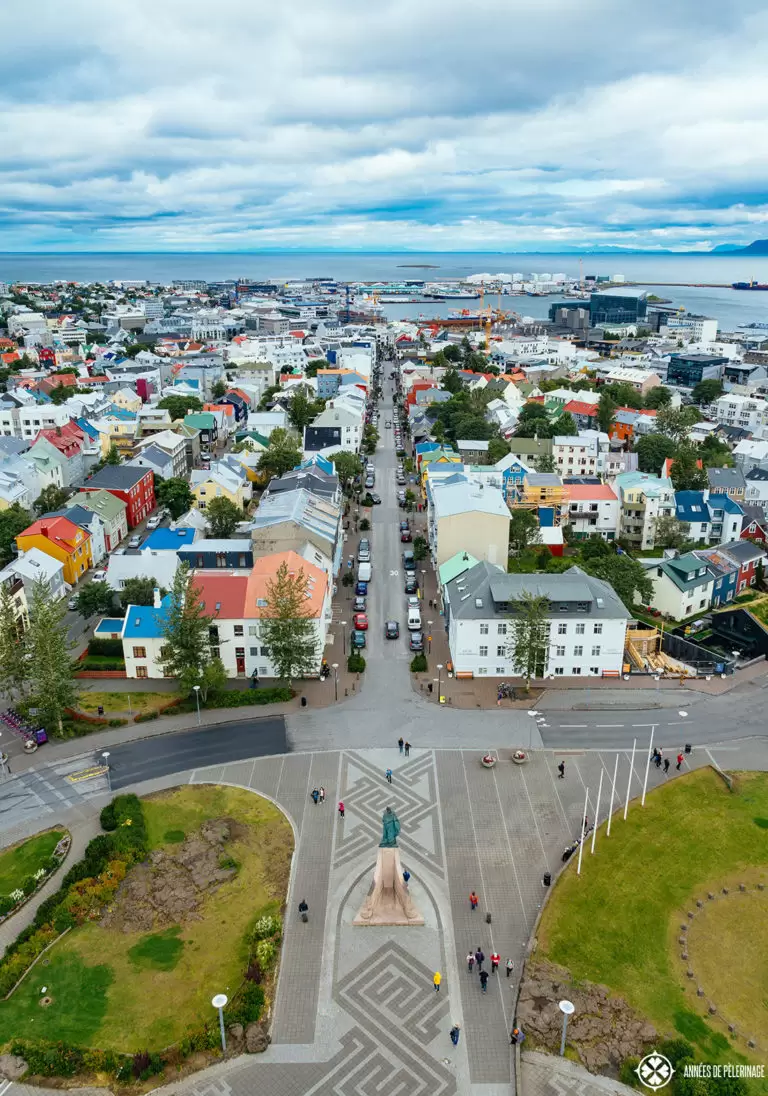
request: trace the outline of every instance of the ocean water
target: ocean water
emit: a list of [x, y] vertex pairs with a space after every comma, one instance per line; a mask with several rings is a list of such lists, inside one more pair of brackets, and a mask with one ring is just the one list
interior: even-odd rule
[[[77, 281], [106, 281], [112, 279], [142, 279], [165, 283], [178, 278], [221, 280], [237, 278], [282, 279], [325, 276], [344, 281], [360, 281], [461, 278], [474, 273], [561, 273], [578, 278], [580, 258], [584, 274], [623, 274], [629, 280], [645, 283], [643, 287], [691, 310], [718, 317], [722, 329], [731, 329], [741, 323], [768, 322], [768, 292], [741, 292], [730, 289], [730, 282], [752, 278], [768, 283], [768, 257], [754, 259], [740, 255], [664, 254], [579, 255], [543, 253], [415, 253], [319, 252], [197, 253], [90, 253], [44, 254], [0, 253], [0, 281], [50, 281], [58, 279]], [[510, 298], [513, 310], [535, 317], [545, 317], [554, 298]], [[448, 302], [434, 306], [387, 306], [388, 315], [442, 314], [453, 306]], [[726, 288], [704, 288], [696, 284], [679, 289], [664, 283], [707, 283]]]

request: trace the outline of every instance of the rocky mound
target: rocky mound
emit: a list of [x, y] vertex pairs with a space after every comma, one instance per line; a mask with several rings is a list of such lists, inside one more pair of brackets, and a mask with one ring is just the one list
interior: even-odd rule
[[568, 1024], [568, 1043], [577, 1050], [584, 1066], [593, 1073], [616, 1074], [622, 1062], [629, 1056], [641, 1057], [656, 1037], [656, 1029], [636, 1014], [623, 998], [612, 996], [608, 987], [588, 982], [574, 983], [567, 969], [543, 960], [528, 964], [521, 988], [517, 1012], [517, 1022], [527, 1036], [529, 1046], [559, 1053], [563, 1017], [557, 1003], [564, 998], [574, 1003], [575, 1011]]
[[199, 831], [187, 837], [182, 844], [168, 849], [154, 851], [146, 862], [136, 866], [128, 874], [119, 889], [112, 905], [101, 918], [104, 925], [124, 932], [148, 932], [170, 925], [201, 919], [198, 911], [201, 901], [206, 894], [235, 877], [236, 867], [221, 867], [226, 858], [226, 846], [232, 836], [233, 823], [227, 818], [206, 821]]

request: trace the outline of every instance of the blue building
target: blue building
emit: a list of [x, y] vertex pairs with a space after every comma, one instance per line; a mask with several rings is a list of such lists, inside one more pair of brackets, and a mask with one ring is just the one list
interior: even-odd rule
[[253, 545], [250, 538], [219, 539], [213, 538], [203, 538], [179, 549], [178, 556], [181, 561], [188, 563], [190, 567], [200, 569], [252, 570], [254, 563]]
[[191, 545], [195, 538], [196, 530], [191, 528], [183, 528], [173, 529], [166, 527], [159, 527], [151, 532], [141, 545], [141, 550], [164, 551], [178, 552], [182, 548]]

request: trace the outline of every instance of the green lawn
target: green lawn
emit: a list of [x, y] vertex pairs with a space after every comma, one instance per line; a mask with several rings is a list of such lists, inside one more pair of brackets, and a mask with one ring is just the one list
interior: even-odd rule
[[0, 895], [8, 895], [18, 887], [27, 878], [32, 875], [49, 860], [56, 846], [67, 831], [62, 828], [53, 828], [17, 844], [0, 853]]
[[[183, 787], [142, 800], [151, 847], [173, 850], [186, 835], [198, 829], [206, 819], [227, 817], [237, 824], [225, 853], [239, 865], [236, 877], [204, 897], [200, 919], [146, 933], [117, 931], [94, 922], [72, 930], [46, 955], [47, 965], [38, 964], [8, 1002], [0, 1002], [0, 1044], [19, 1035], [68, 1040], [75, 1044], [127, 1052], [159, 1050], [177, 1042], [190, 1029], [212, 1020], [211, 997], [218, 990], [232, 996], [242, 983], [249, 951], [247, 937], [252, 926], [262, 914], [280, 912], [285, 896], [294, 837], [289, 822], [272, 803], [242, 789], [213, 786]], [[44, 984], [53, 1000], [47, 1009], [38, 1004]]]
[[[731, 792], [712, 770], [702, 769], [649, 794], [645, 808], [632, 804], [626, 823], [616, 818], [610, 838], [599, 836], [596, 857], [584, 856], [581, 878], [572, 865], [562, 874], [547, 906], [539, 928], [537, 957], [549, 959], [568, 968], [574, 977], [604, 984], [622, 995], [662, 1033], [679, 1033], [694, 1043], [703, 1060], [732, 1060], [747, 1051], [743, 1041], [731, 1049], [723, 1025], [705, 1018], [706, 999], [701, 1003], [682, 969], [677, 938], [687, 913], [709, 890], [718, 893], [724, 885], [738, 888], [738, 881], [768, 880], [768, 845], [765, 828], [768, 811], [768, 775], [760, 773], [737, 774], [735, 792]], [[739, 951], [739, 970], [745, 963], [762, 972], [757, 982], [764, 988], [750, 1003], [755, 1038], [768, 1037], [768, 948], [765, 935], [752, 936], [745, 928], [713, 943], [723, 970], [730, 970], [730, 952]], [[732, 906], [731, 924], [738, 930], [738, 906]]]
[[124, 713], [129, 711], [129, 706], [134, 715], [155, 710], [170, 703], [176, 698], [175, 694], [166, 692], [142, 692], [138, 691], [124, 692], [117, 691], [109, 692], [84, 690], [80, 693], [77, 706], [80, 711], [90, 714], [96, 714], [99, 706], [103, 707], [105, 716], [117, 712]]

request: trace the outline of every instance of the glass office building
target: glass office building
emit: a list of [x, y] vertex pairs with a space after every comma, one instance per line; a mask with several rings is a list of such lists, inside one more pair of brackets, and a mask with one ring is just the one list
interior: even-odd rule
[[645, 295], [623, 295], [604, 293], [592, 293], [590, 299], [590, 322], [592, 327], [604, 324], [633, 324], [645, 319], [647, 312], [647, 301]]

